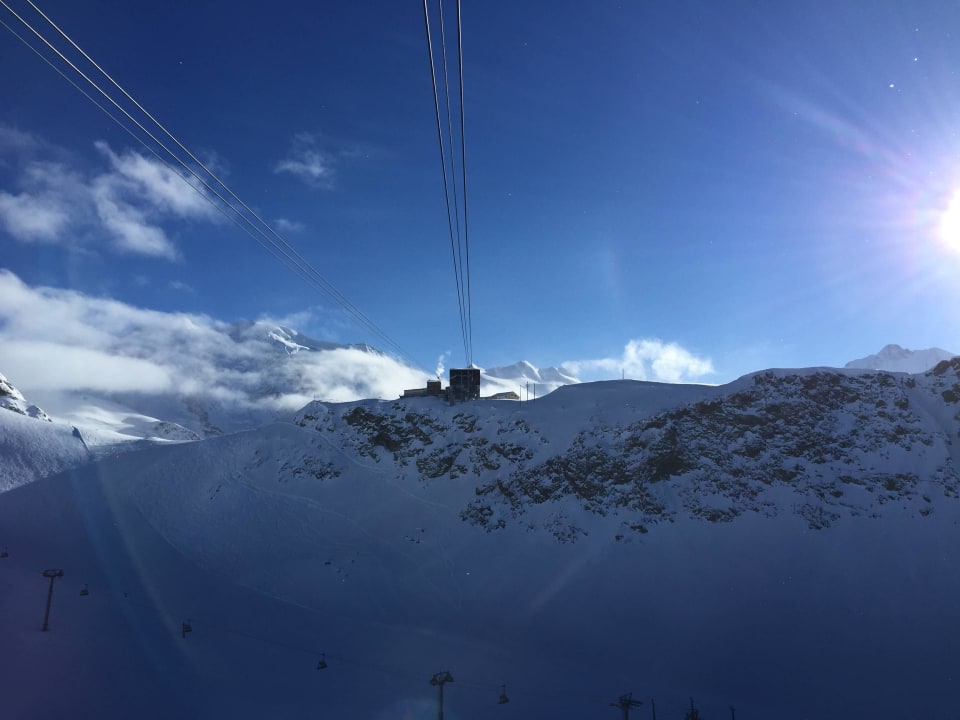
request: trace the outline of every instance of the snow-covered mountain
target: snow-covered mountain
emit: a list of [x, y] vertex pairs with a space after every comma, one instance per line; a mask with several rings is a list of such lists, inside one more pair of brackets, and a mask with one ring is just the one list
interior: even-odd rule
[[524, 400], [531, 391], [528, 386], [533, 386], [531, 397], [542, 397], [565, 385], [576, 384], [581, 381], [572, 375], [554, 367], [538, 368], [528, 361], [521, 361], [512, 365], [485, 369], [481, 375], [482, 381], [486, 386], [481, 393], [491, 396], [495, 392], [514, 391]]
[[29, 417], [36, 418], [41, 420], [50, 421], [49, 415], [36, 405], [28, 403], [21, 392], [4, 376], [0, 373], [0, 409], [9, 410]]
[[[434, 398], [307, 405], [288, 422], [199, 442], [153, 447], [92, 462], [0, 495], [0, 543], [10, 554], [0, 561], [0, 664], [5, 710], [14, 717], [55, 717], [94, 707], [99, 718], [193, 716], [434, 717], [438, 695], [430, 677], [447, 669], [456, 680], [445, 689], [447, 718], [548, 717], [563, 720], [604, 715], [624, 692], [655, 699], [661, 717], [679, 717], [693, 695], [705, 717], [726, 717], [732, 704], [741, 718], [937, 717], [953, 709], [960, 630], [958, 551], [960, 544], [960, 362], [958, 358], [917, 376], [858, 370], [764, 371], [718, 387], [620, 381], [571, 385], [531, 403], [481, 401], [451, 406]], [[48, 634], [38, 632], [48, 581], [39, 573], [60, 567]], [[9, 412], [9, 421], [51, 427]], [[511, 702], [496, 704], [504, 683]]]
[[275, 349], [281, 349], [288, 354], [293, 354], [301, 350], [312, 351], [329, 351], [351, 349], [382, 356], [382, 352], [366, 344], [342, 344], [314, 339], [294, 329], [279, 325], [272, 326], [268, 323], [253, 321], [247, 321], [230, 325], [229, 335], [237, 342], [241, 343], [266, 339], [275, 343]]
[[554, 507], [545, 520], [537, 510], [551, 500], [577, 499], [590, 513], [632, 513], [645, 530], [684, 514], [723, 523], [746, 513], [782, 515], [781, 489], [790, 488], [792, 511], [816, 530], [844, 517], [876, 514], [890, 500], [923, 515], [932, 494], [955, 494], [960, 488], [960, 449], [953, 447], [960, 428], [960, 358], [919, 376], [813, 369], [801, 371], [764, 371], [722, 387], [664, 385], [621, 381], [562, 388], [537, 403], [530, 420], [504, 424], [498, 406], [458, 412], [449, 420], [433, 400], [417, 406], [404, 402], [337, 406], [311, 405], [299, 414], [297, 423], [330, 438], [330, 445], [379, 464], [395, 462], [398, 476], [425, 479], [465, 476], [478, 480], [476, 496], [460, 516], [493, 531], [514, 522], [555, 531], [559, 540], [579, 530], [560, 522]]
[[888, 344], [878, 353], [848, 362], [844, 367], [851, 368], [882, 370], [894, 372], [919, 373], [926, 372], [942, 361], [951, 359], [957, 354], [938, 348], [913, 351], [894, 344]]

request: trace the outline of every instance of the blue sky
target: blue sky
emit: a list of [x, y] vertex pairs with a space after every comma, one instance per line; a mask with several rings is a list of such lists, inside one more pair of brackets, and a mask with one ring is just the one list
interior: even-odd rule
[[[617, 367], [646, 367], [648, 377], [719, 382], [765, 367], [839, 365], [889, 344], [960, 351], [960, 238], [951, 236], [949, 207], [960, 186], [960, 92], [958, 88], [960, 7], [948, 2], [796, 3], [531, 2], [464, 3], [463, 27], [474, 361], [485, 368], [527, 359], [540, 366], [571, 364], [585, 377], [620, 376]], [[420, 2], [281, 3], [47, 2], [39, 6], [425, 370], [446, 352], [448, 366], [464, 362]], [[279, 318], [321, 339], [382, 345], [152, 161], [152, 156], [4, 29], [0, 30], [0, 265], [30, 288], [60, 288], [142, 309], [225, 320]], [[40, 29], [43, 22], [24, 0], [6, 2]], [[0, 19], [25, 32], [2, 6]]]

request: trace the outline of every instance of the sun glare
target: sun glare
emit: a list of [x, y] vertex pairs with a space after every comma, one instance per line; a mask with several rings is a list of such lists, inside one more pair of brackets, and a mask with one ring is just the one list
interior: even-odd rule
[[946, 209], [941, 216], [939, 230], [940, 238], [947, 248], [955, 252], [960, 253], [960, 190], [954, 191], [954, 193]]

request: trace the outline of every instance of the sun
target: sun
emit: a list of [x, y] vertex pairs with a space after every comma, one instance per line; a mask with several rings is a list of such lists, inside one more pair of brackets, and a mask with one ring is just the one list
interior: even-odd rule
[[960, 253], [960, 188], [954, 192], [947, 207], [940, 218], [939, 231], [940, 239], [947, 248], [955, 252]]

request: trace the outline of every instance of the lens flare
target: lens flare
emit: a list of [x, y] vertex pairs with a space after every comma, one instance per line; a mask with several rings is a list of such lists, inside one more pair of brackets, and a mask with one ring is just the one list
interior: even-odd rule
[[954, 192], [947, 208], [941, 216], [939, 230], [940, 238], [947, 248], [955, 252], [960, 253], [960, 189]]

